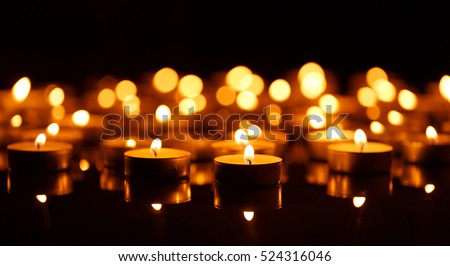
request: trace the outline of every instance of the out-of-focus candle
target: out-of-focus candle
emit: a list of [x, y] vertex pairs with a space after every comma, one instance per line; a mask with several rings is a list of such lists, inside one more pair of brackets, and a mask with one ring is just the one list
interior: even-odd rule
[[34, 173], [39, 172], [43, 173], [50, 172], [55, 172], [68, 169], [71, 163], [72, 149], [72, 144], [61, 142], [46, 142], [46, 138], [45, 134], [40, 134], [34, 142], [28, 141], [14, 143], [7, 146], [9, 167], [12, 172], [30, 172]]
[[410, 163], [433, 164], [444, 164], [450, 162], [450, 135], [446, 134], [438, 134], [435, 129], [430, 125], [426, 130], [426, 134], [415, 135], [410, 137], [410, 140], [405, 141], [403, 147], [403, 157], [406, 162]]
[[365, 133], [360, 128], [355, 132], [354, 139], [354, 143], [344, 143], [332, 144], [328, 146], [328, 161], [330, 169], [337, 172], [354, 173], [370, 173], [389, 172], [391, 167], [392, 155], [393, 147], [390, 145], [374, 142], [368, 142]]

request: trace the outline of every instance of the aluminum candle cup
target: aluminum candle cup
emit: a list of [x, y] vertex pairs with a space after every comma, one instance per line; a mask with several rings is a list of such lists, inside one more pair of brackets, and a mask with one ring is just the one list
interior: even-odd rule
[[282, 158], [270, 155], [256, 154], [253, 155], [253, 149], [251, 152], [251, 159], [246, 159], [247, 154], [240, 154], [219, 156], [214, 159], [214, 171], [216, 184], [226, 186], [230, 185], [233, 186], [278, 186], [281, 182]]
[[358, 174], [369, 173], [375, 173], [390, 172], [392, 157], [393, 147], [390, 145], [374, 142], [367, 142], [366, 136], [362, 130], [357, 130], [355, 133], [355, 143], [346, 143], [332, 144], [328, 146], [328, 163], [330, 170], [338, 172]]
[[341, 130], [345, 138], [342, 138], [333, 131], [322, 130], [306, 136], [308, 152], [310, 157], [317, 160], [323, 161], [327, 161], [328, 157], [328, 145], [338, 143], [353, 142], [354, 131], [348, 130]]
[[446, 164], [450, 163], [450, 135], [446, 134], [441, 134], [437, 135], [436, 131], [430, 126], [427, 130], [426, 134], [413, 136], [410, 140], [404, 142], [403, 147], [403, 160], [409, 163], [426, 164]]
[[168, 148], [161, 148], [161, 141], [158, 139], [152, 142], [151, 148], [130, 150], [124, 153], [125, 171], [125, 177], [128, 179], [142, 179], [151, 180], [154, 182], [164, 182], [190, 178], [189, 177], [190, 161], [190, 153], [184, 150]]
[[39, 138], [39, 136], [35, 142], [27, 141], [14, 143], [7, 146], [8, 159], [9, 167], [11, 172], [38, 173], [45, 173], [62, 171], [70, 168], [72, 156], [72, 144], [61, 142], [45, 142], [45, 135], [42, 134], [43, 140], [41, 144], [36, 144]]

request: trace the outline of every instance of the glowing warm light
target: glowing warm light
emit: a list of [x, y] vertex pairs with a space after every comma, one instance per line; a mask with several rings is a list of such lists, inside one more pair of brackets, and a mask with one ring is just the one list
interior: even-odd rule
[[306, 114], [308, 116], [309, 124], [315, 129], [317, 129], [325, 127], [325, 123], [326, 123], [325, 119], [325, 115], [320, 107], [316, 106], [312, 106], [307, 109]]
[[14, 85], [12, 89], [12, 94], [15, 101], [19, 103], [24, 101], [27, 97], [30, 91], [31, 87], [31, 82], [29, 78], [28, 77], [24, 77], [20, 79], [14, 84]]
[[85, 159], [81, 159], [79, 162], [79, 166], [81, 171], [86, 171], [90, 168], [90, 164], [89, 161], [88, 161]]
[[282, 79], [278, 79], [274, 81], [273, 81], [269, 88], [269, 96], [274, 100], [280, 102], [286, 101], [289, 97], [291, 93], [291, 89], [289, 84], [286, 80]]
[[195, 103], [195, 110], [196, 112], [200, 112], [204, 110], [206, 107], [207, 101], [204, 95], [202, 94], [200, 94], [191, 99], [193, 99]]
[[264, 81], [259, 75], [255, 74], [253, 74], [252, 77], [252, 81], [250, 85], [247, 89], [247, 90], [252, 92], [256, 95], [259, 96], [264, 90]]
[[78, 110], [72, 114], [72, 121], [75, 126], [83, 127], [87, 125], [88, 124], [90, 119], [90, 115], [88, 111], [84, 110]]
[[412, 110], [416, 108], [417, 104], [417, 97], [413, 92], [403, 89], [405, 90], [401, 90], [398, 95], [398, 101], [401, 107], [406, 110]]
[[330, 126], [327, 130], [326, 134], [327, 138], [334, 140], [338, 139], [342, 139], [341, 138], [337, 132], [341, 130], [338, 127], [334, 126]]
[[159, 153], [161, 149], [162, 145], [162, 143], [160, 139], [159, 138], [155, 138], [152, 142], [150, 147], [150, 151], [157, 156]]
[[337, 99], [333, 95], [329, 94], [323, 94], [319, 99], [319, 106], [322, 110], [323, 112], [333, 114], [337, 113], [339, 109], [339, 103]]
[[216, 93], [216, 99], [219, 103], [220, 104], [224, 106], [228, 106], [232, 104], [233, 104], [236, 99], [236, 91], [235, 91], [229, 86], [223, 86], [219, 88]]
[[116, 95], [119, 100], [122, 101], [128, 96], [131, 95], [136, 95], [137, 91], [137, 87], [134, 82], [133, 82], [129, 80], [122, 80], [116, 85], [115, 90]]
[[353, 203], [356, 208], [359, 208], [363, 206], [366, 200], [366, 197], [360, 196], [356, 197], [353, 197]]
[[34, 142], [35, 147], [39, 149], [42, 146], [46, 143], [46, 135], [44, 133], [40, 133], [42, 134], [39, 134], [36, 138]]
[[153, 84], [156, 90], [162, 93], [167, 93], [175, 89], [178, 83], [179, 77], [177, 73], [174, 69], [165, 67], [156, 72], [153, 78]]
[[373, 121], [372, 123], [371, 121], [370, 128], [371, 132], [375, 134], [380, 134], [384, 133], [385, 129], [384, 125], [377, 121]]
[[373, 85], [373, 89], [375, 90], [378, 100], [385, 102], [393, 102], [396, 96], [396, 89], [394, 85], [388, 81], [383, 79], [379, 79], [375, 81]]
[[227, 85], [231, 86], [234, 90], [238, 91], [242, 91], [248, 89], [251, 85], [253, 82], [253, 75], [252, 71], [248, 68], [244, 66], [236, 66], [227, 73], [226, 77], [226, 81]]
[[201, 93], [203, 89], [203, 83], [200, 77], [190, 74], [192, 75], [187, 75], [181, 78], [178, 84], [178, 89], [181, 94], [185, 97], [193, 98]]
[[158, 203], [155, 203], [151, 204], [151, 207], [156, 211], [160, 211], [162, 208], [162, 204]]
[[424, 188], [425, 192], [428, 194], [432, 193], [435, 189], [435, 185], [433, 184], [426, 184]]
[[60, 128], [58, 124], [59, 123], [51, 123], [47, 128], [46, 130], [48, 134], [52, 136], [56, 136], [59, 132]]
[[129, 139], [125, 142], [125, 146], [129, 148], [135, 148], [137, 144], [135, 140], [133, 139]]
[[314, 62], [308, 62], [301, 67], [298, 74], [298, 79], [301, 80], [305, 78], [305, 76], [311, 73], [316, 73], [324, 77], [325, 75], [324, 71], [320, 65]]
[[44, 194], [38, 194], [40, 195], [36, 195], [36, 198], [39, 202], [44, 203], [47, 201], [47, 196]]
[[326, 81], [324, 76], [316, 72], [313, 72], [306, 74], [302, 80], [300, 86], [301, 92], [306, 98], [310, 99], [314, 99], [318, 97], [325, 91], [326, 85]]
[[171, 112], [170, 108], [166, 105], [161, 105], [157, 107], [155, 114], [157, 121], [161, 122], [165, 122], [169, 121], [171, 116]]
[[402, 125], [404, 122], [404, 115], [399, 112], [394, 110], [390, 110], [392, 111], [389, 111], [387, 116], [389, 123], [393, 125], [398, 126]]
[[363, 151], [364, 147], [367, 143], [367, 139], [366, 135], [364, 131], [360, 129], [357, 129], [355, 132], [354, 137], [354, 141], [356, 145], [360, 147], [361, 151]]
[[247, 133], [242, 129], [237, 129], [234, 135], [234, 139], [236, 143], [244, 145], [248, 144], [248, 138], [249, 140]]
[[252, 145], [248, 145], [245, 147], [244, 154], [244, 161], [249, 164], [252, 164], [254, 161], [254, 147], [253, 149]]
[[254, 212], [252, 211], [245, 211], [243, 212], [244, 218], [248, 221], [252, 221], [254, 217]]
[[65, 97], [65, 94], [62, 88], [57, 87], [50, 91], [49, 96], [48, 94], [48, 99], [51, 106], [57, 106], [61, 105], [64, 101]]
[[449, 101], [450, 101], [450, 77], [449, 75], [445, 75], [440, 79], [439, 86], [440, 94], [446, 99]]
[[105, 109], [113, 106], [116, 100], [116, 95], [114, 91], [108, 88], [103, 88], [99, 93], [97, 97], [97, 101], [100, 107]]
[[252, 139], [258, 139], [261, 134], [261, 128], [256, 125], [251, 125], [247, 127], [247, 133], [249, 138]]
[[179, 104], [179, 110], [181, 114], [188, 115], [194, 114], [196, 110], [196, 102], [191, 98], [185, 98], [181, 100]]
[[236, 102], [239, 107], [244, 110], [250, 111], [255, 109], [258, 105], [258, 100], [255, 94], [249, 91], [241, 91], [237, 96]]
[[375, 82], [378, 80], [388, 80], [388, 77], [385, 71], [382, 69], [378, 67], [374, 67], [370, 69], [369, 69], [366, 74], [366, 81], [369, 86], [373, 87]]
[[65, 108], [61, 105], [62, 106], [57, 106], [53, 107], [51, 111], [52, 115], [53, 118], [57, 120], [60, 120], [64, 118], [65, 114]]
[[434, 127], [430, 126], [429, 125], [426, 129], [426, 136], [428, 140], [432, 142], [436, 142], [438, 140], [438, 136], [437, 132]]
[[124, 108], [127, 108], [125, 109], [127, 113], [127, 114], [138, 115], [140, 111], [140, 107], [141, 103], [139, 97], [138, 97], [134, 95], [129, 95], [124, 98], [122, 103]]
[[380, 108], [376, 105], [375, 106], [369, 107], [366, 110], [366, 114], [368, 118], [372, 120], [376, 120], [380, 118], [381, 112]]
[[365, 107], [371, 107], [376, 105], [377, 101], [377, 97], [375, 92], [372, 88], [366, 87], [361, 87], [357, 92], [357, 99], [360, 104]]
[[18, 115], [14, 115], [10, 120], [10, 123], [12, 127], [20, 127], [22, 124], [23, 120], [21, 116], [22, 115], [16, 114]]

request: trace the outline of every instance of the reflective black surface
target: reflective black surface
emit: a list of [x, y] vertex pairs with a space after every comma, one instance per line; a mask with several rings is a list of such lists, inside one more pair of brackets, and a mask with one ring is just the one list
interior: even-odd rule
[[[55, 186], [48, 189], [47, 202], [41, 203], [35, 196], [36, 191], [14, 192], [14, 182], [8, 182], [8, 173], [1, 173], [0, 224], [2, 230], [0, 244], [5, 245], [450, 245], [450, 170], [442, 167], [424, 168], [412, 165], [406, 166], [396, 161], [391, 175], [367, 177], [328, 173], [326, 164], [304, 160], [305, 150], [300, 142], [289, 146], [285, 154], [285, 183], [279, 188], [255, 191], [253, 187], [245, 194], [245, 188], [238, 191], [217, 190], [212, 184], [212, 162], [192, 163], [190, 184], [175, 185], [159, 189], [148, 189], [150, 196], [146, 200], [126, 201], [120, 175], [112, 171], [100, 173], [95, 166], [95, 155], [91, 159], [91, 167], [85, 173], [74, 166], [72, 193], [56, 193]], [[365, 201], [359, 209], [354, 206], [353, 197], [366, 197]], [[247, 222], [242, 212], [254, 210], [253, 220]], [[152, 207], [151, 203], [163, 203], [160, 211]], [[60, 190], [71, 182], [59, 182]]]

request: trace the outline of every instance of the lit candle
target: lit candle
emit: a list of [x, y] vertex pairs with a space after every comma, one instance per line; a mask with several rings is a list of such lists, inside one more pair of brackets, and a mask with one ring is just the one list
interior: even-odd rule
[[238, 154], [218, 156], [214, 160], [214, 166], [215, 180], [218, 185], [240, 185], [244, 186], [249, 185], [272, 186], [279, 185], [281, 181], [282, 159], [279, 157], [271, 155], [259, 154], [255, 154], [252, 145], [247, 145], [243, 154]]
[[46, 138], [45, 134], [40, 134], [34, 142], [28, 141], [14, 143], [7, 146], [8, 160], [11, 172], [29, 172], [34, 173], [38, 172], [42, 173], [62, 171], [68, 169], [70, 166], [72, 154], [72, 145], [64, 142], [46, 142]]
[[435, 129], [430, 125], [426, 130], [426, 134], [412, 136], [410, 140], [404, 142], [403, 149], [403, 157], [405, 161], [409, 163], [438, 164], [444, 164], [450, 162], [450, 134], [438, 134]]
[[374, 142], [368, 142], [365, 133], [361, 129], [355, 130], [354, 143], [344, 143], [332, 144], [328, 146], [328, 163], [331, 170], [339, 172], [352, 173], [370, 173], [389, 172], [391, 167], [392, 155], [393, 147], [390, 145]]
[[128, 150], [124, 154], [125, 174], [126, 178], [149, 179], [149, 181], [157, 182], [174, 180], [187, 179], [189, 178], [190, 161], [190, 153], [184, 150], [169, 148], [162, 148], [162, 144], [160, 139], [157, 138], [153, 140], [150, 148]]
[[309, 156], [313, 159], [324, 161], [328, 160], [327, 159], [328, 153], [328, 145], [335, 143], [353, 142], [354, 131], [348, 130], [342, 130], [338, 128], [334, 127], [330, 127], [326, 130], [323, 130], [315, 132], [306, 136], [308, 150], [309, 152]]

